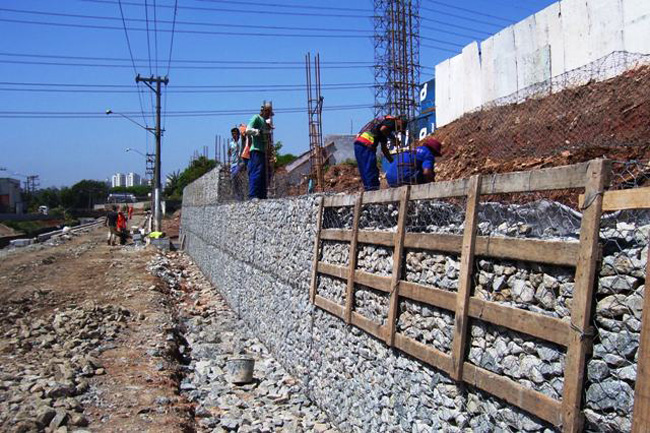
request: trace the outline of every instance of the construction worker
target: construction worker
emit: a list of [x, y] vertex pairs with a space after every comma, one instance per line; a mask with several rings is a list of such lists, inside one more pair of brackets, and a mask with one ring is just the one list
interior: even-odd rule
[[112, 205], [110, 210], [107, 215], [104, 225], [108, 228], [108, 232], [107, 243], [109, 246], [113, 246], [118, 238], [117, 225], [118, 216], [117, 209], [117, 205]]
[[391, 164], [393, 160], [388, 148], [388, 139], [394, 138], [394, 134], [398, 131], [402, 132], [406, 124], [405, 119], [387, 116], [374, 119], [363, 127], [358, 134], [355, 140], [354, 146], [357, 165], [366, 191], [378, 190], [380, 186], [379, 179], [379, 169], [377, 165], [377, 147], [381, 144], [381, 150]]
[[250, 159], [248, 164], [249, 182], [249, 198], [267, 199], [266, 170], [266, 151], [271, 129], [271, 118], [273, 114], [272, 108], [270, 104], [266, 104], [261, 107], [260, 114], [252, 117], [246, 129], [246, 135], [251, 138], [250, 153]]
[[388, 166], [386, 170], [386, 178], [390, 187], [398, 187], [402, 185], [410, 185], [427, 183], [435, 181], [435, 175], [434, 170], [435, 158], [442, 156], [442, 144], [436, 139], [432, 137], [427, 137], [418, 143], [415, 150], [398, 153], [394, 159]]
[[243, 167], [241, 156], [241, 135], [239, 129], [235, 127], [231, 129], [231, 135], [232, 139], [229, 144], [228, 155], [228, 161], [231, 167], [231, 175], [236, 175]]

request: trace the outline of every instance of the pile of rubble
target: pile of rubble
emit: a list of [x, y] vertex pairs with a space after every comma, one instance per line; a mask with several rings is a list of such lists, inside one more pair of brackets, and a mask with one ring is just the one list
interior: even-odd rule
[[89, 423], [83, 414], [83, 402], [89, 387], [88, 379], [95, 375], [102, 375], [106, 372], [98, 358], [102, 351], [115, 347], [111, 341], [117, 338], [132, 318], [129, 310], [113, 305], [98, 306], [91, 303], [54, 310], [49, 316], [38, 318], [30, 314], [31, 305], [49, 295], [47, 291], [34, 291], [33, 295], [12, 302], [2, 308], [2, 327], [4, 339], [0, 348], [3, 370], [0, 374], [0, 426], [10, 431], [51, 431], [64, 432], [69, 427], [85, 427]]
[[[198, 430], [217, 432], [231, 431], [246, 432], [266, 432], [283, 431], [290, 432], [313, 431], [319, 432], [336, 431], [329, 423], [326, 416], [302, 391], [303, 384], [287, 373], [260, 342], [246, 331], [244, 324], [228, 306], [195, 265], [182, 253], [168, 253], [157, 257], [149, 266], [150, 271], [166, 283], [175, 302], [180, 332], [179, 358], [185, 363], [185, 376], [180, 385], [181, 392], [193, 405]], [[240, 385], [231, 383], [227, 365], [229, 360], [242, 355], [256, 360], [252, 383]]]

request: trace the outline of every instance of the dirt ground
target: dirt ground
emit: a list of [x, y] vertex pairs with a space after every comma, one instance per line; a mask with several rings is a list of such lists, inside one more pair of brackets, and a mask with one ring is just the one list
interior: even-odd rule
[[0, 431], [81, 431], [85, 428], [99, 432], [131, 432], [135, 431], [176, 432], [193, 430], [189, 408], [178, 394], [179, 376], [174, 356], [175, 350], [173, 313], [159, 281], [145, 269], [155, 253], [154, 248], [110, 247], [106, 245], [105, 228], [98, 228], [58, 246], [35, 248], [6, 255], [0, 262], [0, 295], [3, 300], [0, 309]]

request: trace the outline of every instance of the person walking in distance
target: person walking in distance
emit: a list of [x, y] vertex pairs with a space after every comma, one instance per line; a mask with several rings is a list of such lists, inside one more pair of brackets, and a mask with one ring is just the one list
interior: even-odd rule
[[248, 164], [249, 182], [249, 198], [267, 199], [266, 170], [266, 152], [271, 129], [270, 120], [273, 115], [272, 109], [270, 105], [266, 104], [262, 106], [259, 115], [254, 115], [248, 124], [246, 131], [246, 135], [252, 139], [250, 147], [250, 159]]
[[116, 231], [118, 236], [120, 240], [120, 244], [123, 245], [126, 243], [127, 231], [127, 217], [123, 211], [123, 209], [120, 209], [117, 214]]
[[118, 220], [117, 206], [113, 205], [109, 211], [106, 218], [104, 225], [108, 228], [108, 232], [107, 243], [109, 246], [114, 245], [117, 239], [117, 218]]
[[380, 144], [382, 152], [390, 163], [394, 162], [388, 148], [388, 139], [394, 138], [395, 132], [404, 130], [405, 124], [404, 119], [391, 116], [386, 116], [374, 119], [365, 125], [360, 131], [356, 137], [354, 144], [355, 155], [358, 167], [365, 191], [378, 190], [380, 186], [379, 177], [379, 169], [377, 165], [377, 148]]

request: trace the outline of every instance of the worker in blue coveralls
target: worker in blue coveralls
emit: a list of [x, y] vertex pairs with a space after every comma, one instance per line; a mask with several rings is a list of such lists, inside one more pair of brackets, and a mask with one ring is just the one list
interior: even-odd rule
[[398, 187], [404, 185], [411, 185], [428, 183], [435, 181], [435, 175], [434, 170], [435, 158], [442, 156], [442, 144], [436, 139], [432, 137], [428, 137], [419, 142], [415, 150], [410, 152], [410, 150], [397, 154], [393, 161], [389, 164], [386, 170], [386, 178], [390, 187]]
[[267, 167], [266, 153], [271, 129], [271, 118], [273, 114], [272, 108], [270, 104], [266, 104], [262, 106], [259, 114], [252, 117], [246, 128], [246, 135], [252, 138], [250, 149], [250, 159], [248, 164], [249, 184], [249, 198], [267, 199], [266, 171]]
[[382, 152], [390, 163], [393, 159], [388, 148], [388, 139], [393, 139], [396, 132], [402, 132], [406, 124], [405, 119], [388, 116], [374, 119], [363, 127], [358, 134], [354, 142], [355, 155], [358, 167], [364, 187], [365, 191], [378, 190], [380, 186], [379, 179], [379, 171], [376, 154], [378, 145], [381, 145]]

